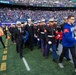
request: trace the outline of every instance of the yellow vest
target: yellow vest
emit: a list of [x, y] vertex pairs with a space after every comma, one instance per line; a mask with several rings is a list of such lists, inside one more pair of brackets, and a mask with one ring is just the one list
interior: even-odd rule
[[8, 27], [6, 25], [6, 31], [8, 31]]

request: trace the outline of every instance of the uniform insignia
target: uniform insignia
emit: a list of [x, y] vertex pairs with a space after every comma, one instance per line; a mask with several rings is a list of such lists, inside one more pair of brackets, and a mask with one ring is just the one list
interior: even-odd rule
[[69, 30], [68, 29], [64, 29], [64, 33], [69, 32]]

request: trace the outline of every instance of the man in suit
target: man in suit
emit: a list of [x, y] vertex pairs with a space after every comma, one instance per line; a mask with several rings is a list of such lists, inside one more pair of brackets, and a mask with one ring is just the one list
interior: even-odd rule
[[33, 27], [31, 20], [32, 19], [28, 19], [27, 25], [25, 26], [25, 30], [29, 33], [28, 42], [29, 47], [32, 52], [33, 50], [33, 40], [34, 36]]
[[23, 40], [22, 37], [25, 33], [24, 29], [21, 27], [21, 22], [18, 21], [16, 24], [15, 32], [14, 35], [16, 43], [16, 49], [17, 53], [20, 53], [20, 58], [24, 57], [23, 56], [22, 49], [23, 44]]

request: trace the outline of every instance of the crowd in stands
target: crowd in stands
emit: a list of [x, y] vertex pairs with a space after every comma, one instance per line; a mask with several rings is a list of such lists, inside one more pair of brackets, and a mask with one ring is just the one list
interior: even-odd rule
[[61, 23], [64, 18], [65, 17], [69, 15], [70, 14], [74, 14], [76, 17], [76, 11], [74, 10], [70, 10], [62, 11], [64, 10], [58, 11], [49, 11], [35, 10], [36, 11], [31, 10], [27, 10], [15, 8], [12, 9], [8, 8], [0, 8], [0, 22], [14, 22], [15, 23], [17, 21], [23, 21], [23, 22], [27, 20], [29, 17], [30, 19], [31, 17], [32, 21], [38, 21], [42, 19], [43, 17], [46, 21], [47, 22], [50, 18], [54, 18], [53, 17], [57, 19], [58, 23]]
[[46, 7], [44, 6], [51, 7], [76, 7], [76, 1], [74, 0], [1, 0], [4, 1], [11, 1], [17, 3], [24, 3], [25, 5], [38, 6], [43, 6]]

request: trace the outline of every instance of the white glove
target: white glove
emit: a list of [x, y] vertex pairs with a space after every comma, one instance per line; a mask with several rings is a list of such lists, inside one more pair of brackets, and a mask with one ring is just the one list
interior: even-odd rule
[[35, 38], [38, 38], [36, 37], [38, 36], [34, 35]]
[[26, 36], [23, 37], [26, 38]]
[[39, 37], [37, 40], [40, 41]]
[[75, 39], [76, 41], [76, 36]]
[[49, 40], [48, 44], [52, 44], [51, 40], [50, 42]]
[[60, 37], [60, 35], [57, 36]]

